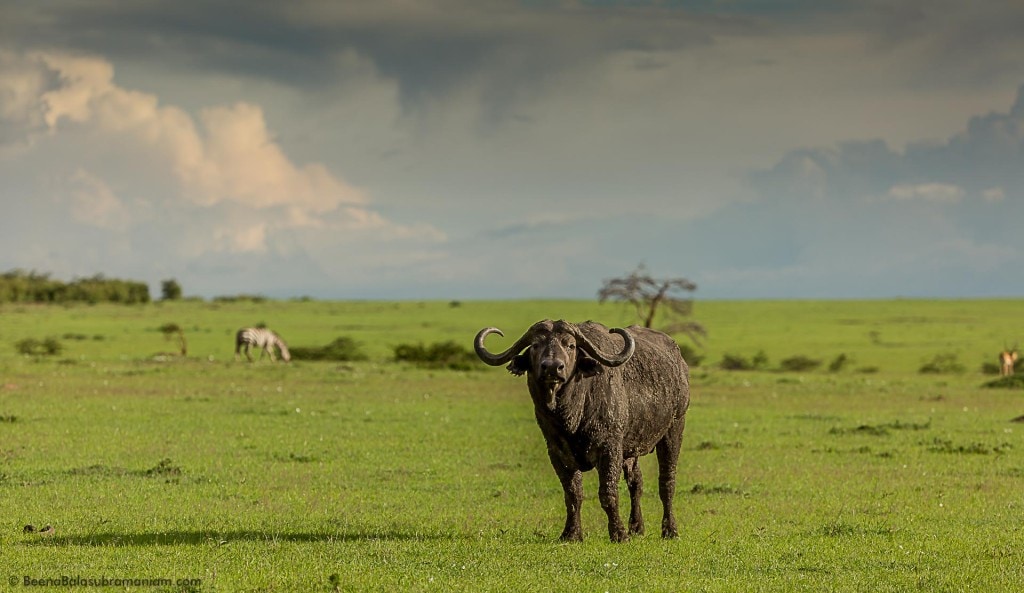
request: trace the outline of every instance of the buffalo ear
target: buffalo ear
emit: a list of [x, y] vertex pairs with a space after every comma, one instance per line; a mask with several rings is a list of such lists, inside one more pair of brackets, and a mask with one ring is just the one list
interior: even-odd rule
[[582, 377], [586, 378], [601, 374], [604, 372], [604, 368], [602, 364], [596, 360], [587, 356], [583, 356], [577, 360], [576, 367]]
[[513, 359], [506, 367], [510, 373], [516, 376], [520, 376], [527, 372], [529, 369], [530, 360], [528, 356], [524, 354], [520, 354]]

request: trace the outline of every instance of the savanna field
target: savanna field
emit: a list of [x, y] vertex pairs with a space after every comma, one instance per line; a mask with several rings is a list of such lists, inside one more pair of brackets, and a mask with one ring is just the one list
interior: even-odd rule
[[[644, 457], [646, 534], [623, 544], [610, 544], [593, 471], [585, 475], [584, 543], [562, 544], [557, 539], [565, 518], [562, 491], [547, 456], [524, 380], [476, 361], [466, 370], [429, 368], [394, 360], [396, 346], [457, 342], [468, 350], [478, 329], [497, 325], [506, 335], [487, 338], [491, 350], [502, 350], [539, 318], [594, 319], [612, 327], [634, 323], [631, 309], [585, 301], [461, 302], [170, 302], [141, 305], [1, 306], [0, 317], [0, 590], [96, 590], [95, 581], [116, 581], [115, 591], [1024, 591], [1024, 421], [1024, 388], [987, 388], [1000, 348], [1024, 341], [1021, 300], [893, 301], [696, 302], [693, 316], [710, 331], [691, 368], [692, 399], [680, 461], [675, 506], [681, 537], [672, 541], [658, 537], [657, 460]], [[235, 362], [234, 331], [260, 322], [279, 332], [294, 350], [353, 339], [367, 359], [352, 361]], [[57, 354], [22, 354], [17, 343], [50, 338], [61, 344]], [[188, 356], [180, 357], [178, 336], [162, 331], [170, 323], [182, 328]], [[628, 515], [628, 496], [622, 483], [619, 508]]]

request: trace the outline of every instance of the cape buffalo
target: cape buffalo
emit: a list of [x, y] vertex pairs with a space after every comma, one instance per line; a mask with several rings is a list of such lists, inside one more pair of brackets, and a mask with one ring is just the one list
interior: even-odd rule
[[[676, 469], [689, 399], [688, 368], [674, 340], [663, 333], [637, 326], [609, 329], [595, 322], [575, 323], [546, 320], [535, 323], [508, 350], [496, 355], [485, 349], [484, 340], [490, 334], [504, 335], [498, 328], [486, 327], [477, 334], [474, 343], [476, 354], [489, 366], [505, 365], [513, 375], [526, 374], [537, 421], [547, 443], [548, 455], [565, 493], [566, 521], [560, 538], [565, 541], [581, 541], [582, 472], [597, 468], [599, 476], [599, 499], [607, 515], [610, 540], [620, 542], [645, 531], [641, 510], [642, 478], [637, 458], [656, 450], [659, 463], [659, 492], [663, 508], [662, 537], [675, 538], [677, 531], [673, 508]], [[628, 534], [618, 511], [618, 480], [624, 471], [631, 499]]]

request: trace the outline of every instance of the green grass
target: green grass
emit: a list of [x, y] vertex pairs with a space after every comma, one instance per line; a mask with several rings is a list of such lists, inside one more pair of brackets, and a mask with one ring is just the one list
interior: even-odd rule
[[[979, 367], [1014, 339], [1005, 322], [1024, 302], [1010, 301], [734, 302], [697, 303], [697, 318], [710, 329], [705, 364], [693, 371], [693, 398], [681, 460], [676, 505], [681, 537], [671, 542], [658, 538], [657, 463], [644, 457], [646, 534], [620, 546], [609, 543], [593, 473], [585, 475], [584, 543], [557, 543], [564, 516], [560, 487], [550, 468], [522, 379], [485, 367], [470, 372], [432, 371], [389, 361], [395, 345], [455, 341], [468, 345], [478, 328], [495, 324], [507, 334], [487, 341], [495, 351], [539, 318], [595, 319], [619, 326], [632, 321], [625, 309], [587, 302], [343, 303], [309, 302], [151, 304], [146, 306], [2, 307], [0, 314], [0, 553], [9, 577], [45, 577], [200, 579], [202, 591], [510, 591], [1018, 591], [1024, 586], [1024, 425], [1011, 420], [1024, 414], [1024, 391], [986, 388]], [[325, 344], [342, 335], [360, 341], [371, 360], [348, 363], [234, 363], [233, 331], [260, 322], [278, 331], [292, 346]], [[715, 368], [725, 352], [752, 356], [762, 349], [770, 360], [767, 371], [729, 372]], [[152, 355], [176, 350], [158, 329], [171, 321], [185, 328], [190, 357], [153, 361]], [[54, 357], [19, 355], [13, 345], [22, 338], [60, 338], [65, 349]], [[967, 369], [959, 374], [922, 375], [919, 366], [941, 353], [955, 353]], [[779, 361], [801, 354], [827, 363], [803, 374], [778, 372]], [[842, 352], [853, 360], [844, 371], [829, 373], [826, 364]], [[22, 534], [25, 524], [54, 526], [54, 535]], [[132, 590], [190, 590], [173, 584]]]

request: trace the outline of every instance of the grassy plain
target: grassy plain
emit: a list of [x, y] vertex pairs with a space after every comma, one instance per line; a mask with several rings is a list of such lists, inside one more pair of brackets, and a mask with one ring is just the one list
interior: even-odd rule
[[[673, 542], [660, 540], [655, 460], [645, 458], [647, 535], [620, 546], [609, 543], [592, 473], [585, 478], [584, 544], [558, 544], [563, 517], [561, 490], [549, 466], [523, 381], [491, 367], [469, 372], [423, 370], [388, 360], [395, 344], [455, 340], [468, 345], [479, 328], [495, 324], [507, 334], [488, 343], [496, 350], [540, 318], [596, 319], [614, 326], [633, 321], [626, 308], [580, 301], [382, 303], [378, 302], [157, 303], [144, 306], [0, 307], [0, 560], [0, 589], [23, 590], [25, 579], [169, 579], [168, 584], [131, 583], [127, 590], [280, 591], [1024, 591], [1024, 425], [1011, 421], [1024, 413], [1024, 391], [983, 388], [982, 362], [993, 362], [1001, 345], [1017, 341], [1024, 327], [1008, 324], [1024, 301], [902, 301], [698, 302], [695, 316], [709, 328], [702, 366], [692, 369], [693, 397], [680, 467], [676, 506], [681, 536]], [[234, 363], [233, 331], [260, 321], [277, 330], [293, 345], [317, 346], [344, 335], [360, 341], [371, 360], [357, 363]], [[778, 372], [778, 361], [799, 354], [829, 362], [841, 353], [852, 361], [840, 371]], [[24, 357], [14, 350], [18, 339], [59, 337], [65, 349], [56, 357]], [[176, 350], [158, 329], [168, 322], [184, 327], [190, 356], [156, 363], [152, 355]], [[751, 356], [762, 350], [770, 360], [766, 371], [724, 371], [715, 365], [728, 353]], [[924, 376], [916, 370], [937, 354], [956, 354], [965, 372]], [[54, 526], [53, 535], [24, 534], [25, 524]], [[57, 584], [57, 590], [95, 590], [84, 586]]]

